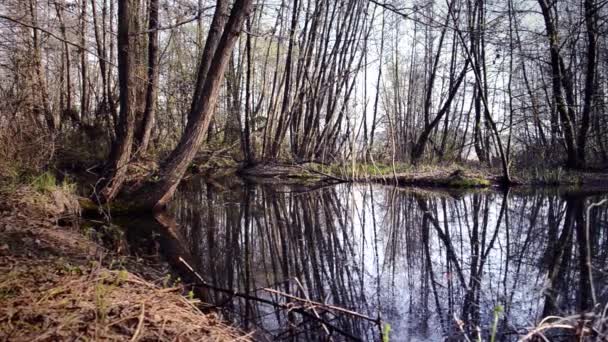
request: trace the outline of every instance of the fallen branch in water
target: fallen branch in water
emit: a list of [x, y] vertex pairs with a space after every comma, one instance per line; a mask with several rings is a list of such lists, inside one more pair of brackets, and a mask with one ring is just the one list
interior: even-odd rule
[[[282, 309], [299, 313], [320, 323], [321, 325], [355, 341], [362, 341], [362, 339], [353, 335], [346, 331], [332, 324], [326, 320], [308, 312], [307, 310], [311, 308], [306, 306], [295, 306], [291, 304], [284, 304], [255, 296], [249, 293], [243, 293], [228, 289], [221, 288], [207, 283], [183, 258], [179, 257], [179, 261], [191, 272], [195, 275], [199, 282], [195, 284], [215, 291], [225, 293], [235, 297], [239, 297], [247, 300], [251, 300], [276, 307]], [[357, 317], [367, 319], [373, 322], [377, 323], [378, 321], [353, 311], [333, 306], [328, 306], [338, 311]], [[264, 290], [269, 292], [276, 291], [268, 288], [259, 288], [250, 292], [255, 292], [260, 290]], [[311, 302], [298, 297], [291, 298], [306, 302]], [[316, 302], [312, 302], [322, 306], [327, 307], [327, 305]], [[277, 291], [280, 296], [284, 294], [278, 291]]]
[[586, 250], [585, 261], [588, 271], [588, 279], [590, 287], [591, 293], [592, 303], [594, 306], [597, 304], [597, 300], [594, 283], [593, 276], [593, 269], [591, 253], [590, 230], [590, 213], [592, 208], [600, 206], [608, 202], [608, 199], [604, 199], [599, 202], [590, 204], [587, 209], [586, 213], [585, 222], [585, 238]]
[[[315, 316], [319, 319], [321, 319], [314, 306], [312, 301], [310, 301], [310, 300], [306, 294], [303, 286], [297, 278], [295, 278], [295, 280], [302, 293], [304, 293], [306, 297], [307, 303], [311, 308]], [[322, 324], [323, 327], [325, 331], [331, 340], [331, 334], [326, 325], [324, 324]]]
[[379, 320], [370, 317], [351, 310], [346, 309], [328, 304], [318, 302], [305, 299], [295, 296], [276, 290], [268, 288], [263, 288], [262, 290], [288, 298], [294, 300], [305, 303], [308, 303], [316, 307], [320, 307], [326, 309], [326, 311], [334, 310], [342, 313], [364, 319], [375, 323], [380, 324]]
[[348, 180], [329, 174], [316, 170], [304, 167], [300, 165], [296, 165], [305, 171], [321, 175], [330, 179], [332, 179], [341, 182], [348, 182]]

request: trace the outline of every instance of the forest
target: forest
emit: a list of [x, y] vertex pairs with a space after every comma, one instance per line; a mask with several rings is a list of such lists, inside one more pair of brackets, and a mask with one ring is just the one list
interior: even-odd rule
[[[18, 274], [0, 281], [0, 303], [21, 292], [9, 286], [14, 279], [36, 274], [30, 260], [71, 256], [74, 265], [97, 257], [76, 257], [91, 236], [108, 251], [99, 266], [85, 272], [107, 286], [120, 288], [123, 283], [134, 283], [142, 304], [127, 307], [134, 320], [121, 320], [129, 336], [98, 322], [111, 311], [96, 314], [95, 333], [87, 338], [165, 339], [147, 325], [143, 304], [151, 301], [142, 284], [156, 278], [148, 273], [194, 278], [190, 282], [204, 282], [196, 271], [211, 266], [221, 273], [222, 264], [204, 256], [218, 241], [201, 231], [197, 235], [189, 230], [220, 226], [236, 254], [227, 256], [225, 269], [239, 269], [237, 277], [248, 275], [241, 286], [214, 279], [210, 283], [241, 290], [244, 297], [232, 304], [234, 322], [261, 312], [251, 307], [252, 255], [272, 254], [273, 271], [258, 270], [280, 284], [281, 277], [309, 274], [285, 260], [298, 249], [313, 259], [328, 252], [334, 258], [366, 260], [363, 256], [335, 251], [335, 244], [358, 245], [336, 237], [319, 251], [295, 244], [291, 247], [292, 229], [301, 228], [315, 246], [314, 227], [372, 230], [364, 218], [380, 211], [368, 194], [383, 198], [382, 212], [391, 213], [391, 225], [398, 209], [419, 229], [425, 248], [407, 253], [408, 277], [418, 272], [426, 294], [432, 290], [444, 332], [452, 331], [445, 322], [462, 309], [464, 322], [455, 331], [468, 339], [475, 335], [475, 326], [492, 326], [492, 319], [483, 321], [480, 298], [498, 308], [501, 296], [486, 296], [481, 285], [485, 260], [497, 256], [490, 252], [500, 230], [523, 229], [523, 223], [509, 225], [508, 214], [531, 217], [526, 227], [537, 230], [537, 217], [545, 218], [552, 237], [563, 245], [542, 245], [546, 252], [536, 259], [546, 267], [551, 286], [565, 290], [567, 279], [581, 277], [577, 301], [551, 302], [549, 294], [533, 325], [571, 304], [578, 315], [607, 303], [605, 273], [592, 279], [594, 262], [605, 270], [606, 211], [601, 208], [608, 192], [608, 0], [5, 0], [0, 2], [0, 262], [7, 274]], [[316, 323], [296, 324], [292, 314], [276, 315], [279, 326], [283, 320], [298, 328], [314, 325], [323, 331], [299, 335], [293, 329], [265, 336], [270, 339], [331, 339], [337, 331], [343, 337], [366, 340], [389, 338], [379, 310], [359, 305], [344, 279], [315, 273], [327, 260], [320, 260], [303, 285], [287, 285], [277, 295], [288, 303], [328, 294], [344, 299], [327, 310], [371, 311], [369, 324], [378, 325], [379, 335], [349, 319], [331, 319], [307, 309], [294, 310]], [[496, 224], [495, 234], [466, 243], [478, 268], [462, 270], [447, 225], [470, 228], [459, 220], [468, 216], [455, 210], [475, 206], [474, 217], [478, 221], [485, 202], [484, 227]], [[461, 293], [448, 285], [449, 299], [442, 298], [432, 266], [435, 246], [445, 260], [446, 274], [459, 274]], [[20, 320], [14, 336], [10, 329], [0, 328], [0, 338], [24, 338], [35, 319], [0, 311], [0, 324], [10, 326]], [[204, 331], [213, 319], [197, 308], [180, 312], [185, 296], [163, 298], [180, 315], [200, 324], [191, 331]], [[188, 337], [231, 339], [250, 329], [255, 320]], [[141, 235], [153, 226], [159, 231], [149, 236], [162, 236], [152, 245], [171, 245], [171, 252], [140, 251]], [[173, 271], [137, 265], [140, 252], [165, 256]], [[361, 191], [358, 186], [415, 187], [414, 194], [392, 195], [401, 205], [385, 198], [386, 188]], [[221, 219], [199, 211], [222, 200], [229, 211], [231, 201], [241, 202]], [[312, 193], [308, 205], [290, 197], [277, 202], [285, 188], [295, 192]], [[509, 339], [510, 319], [495, 323], [493, 332], [483, 330], [493, 341], [498, 328]], [[87, 233], [62, 230], [63, 238], [33, 226], [68, 226]], [[69, 249], [37, 254], [41, 242], [52, 246], [66, 242]], [[61, 339], [73, 335], [56, 335], [66, 323], [56, 323], [43, 337]], [[166, 331], [187, 330], [185, 318], [172, 320]], [[99, 308], [100, 290], [88, 288], [84, 280], [80, 292], [89, 293]], [[419, 254], [426, 271], [415, 271], [410, 253]], [[268, 238], [250, 237], [254, 230], [277, 229]], [[358, 220], [341, 213], [342, 206], [361, 211]], [[182, 291], [205, 301], [211, 296], [196, 289]], [[367, 303], [369, 295], [362, 285], [356, 297]], [[378, 259], [378, 246], [369, 246], [363, 237], [361, 249], [373, 248]], [[605, 338], [600, 329], [590, 326], [591, 335]], [[398, 241], [394, 231], [387, 233], [390, 246]], [[53, 281], [62, 285], [63, 265]], [[394, 247], [380, 248], [398, 259]], [[482, 188], [497, 194], [467, 193]], [[455, 198], [446, 207], [444, 191]], [[559, 194], [531, 194], [532, 191], [557, 191]], [[440, 308], [449, 301], [451, 317]], [[216, 294], [212, 303], [230, 301]], [[318, 292], [303, 293], [314, 283]], [[538, 201], [528, 214], [528, 201]], [[377, 308], [385, 308], [378, 293]], [[248, 239], [262, 239], [260, 247]]]
[[93, 169], [99, 178], [97, 188], [100, 199], [108, 201], [116, 197], [132, 174], [130, 166], [140, 161], [155, 165], [145, 178], [146, 190], [135, 195], [146, 206], [165, 205], [196, 157], [205, 151], [209, 159], [224, 158], [241, 168], [276, 163], [338, 165], [381, 164], [398, 170], [412, 166], [473, 162], [483, 168], [496, 169], [505, 183], [513, 182], [513, 172], [529, 169], [601, 170], [607, 162], [606, 74], [607, 70], [605, 4], [595, 1], [446, 1], [413, 1], [409, 4], [365, 0], [357, 1], [221, 1], [210, 3], [203, 1], [56, 1], [27, 1], [8, 2], [2, 5], [2, 95], [2, 146], [7, 170], [17, 162], [47, 168], [69, 158], [72, 166]]

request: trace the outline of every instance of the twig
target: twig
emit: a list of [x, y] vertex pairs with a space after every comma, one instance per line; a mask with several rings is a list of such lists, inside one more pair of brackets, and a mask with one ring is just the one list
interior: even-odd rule
[[212, 290], [225, 293], [248, 300], [252, 300], [269, 305], [286, 310], [289, 310], [297, 312], [305, 316], [325, 324], [328, 328], [341, 334], [344, 336], [356, 341], [362, 341], [361, 339], [338, 327], [322, 319], [318, 318], [314, 315], [309, 313], [303, 308], [286, 305], [252, 295], [248, 293], [240, 293], [236, 291], [222, 288], [206, 283], [200, 275], [181, 257], [178, 257], [179, 261], [199, 279], [199, 283], [194, 284], [196, 285], [203, 286]]
[[4, 19], [15, 23], [22, 26], [43, 32], [56, 39], [67, 44], [82, 50], [104, 61], [113, 67], [117, 67], [117, 65], [111, 61], [100, 56], [96, 52], [92, 51], [81, 45], [68, 40], [62, 38], [50, 31], [42, 28], [22, 21], [5, 15], [0, 14], [0, 19]]
[[[296, 276], [294, 279], [298, 286], [301, 290], [310, 305], [311, 309], [317, 318], [321, 319], [314, 306], [313, 307], [313, 303], [308, 296], [305, 291], [304, 288]], [[323, 322], [322, 325], [324, 329], [328, 336], [329, 340], [332, 340], [330, 331], [329, 331], [327, 327]]]
[[589, 284], [590, 286], [592, 302], [593, 306], [595, 306], [597, 302], [594, 284], [593, 281], [593, 275], [591, 255], [590, 232], [590, 212], [592, 208], [600, 206], [607, 202], [608, 202], [608, 199], [603, 199], [602, 201], [595, 203], [590, 204], [587, 209], [586, 216], [585, 228], [586, 258], [586, 265], [588, 269]]
[[329, 178], [332, 179], [342, 182], [347, 182], [347, 180], [319, 171], [312, 169], [306, 168], [300, 165], [297, 165], [297, 166], [306, 171], [319, 174]]
[[[589, 313], [585, 315], [575, 315], [567, 317], [551, 316], [547, 316], [540, 322], [538, 326], [531, 330], [530, 332], [520, 339], [520, 341], [525, 341], [530, 340], [533, 336], [539, 336], [546, 340], [548, 339], [543, 335], [543, 331], [556, 328], [562, 329], [577, 330], [576, 322], [582, 319], [586, 316], [592, 318], [596, 316], [594, 313]], [[585, 327], [585, 323], [583, 320], [581, 331], [582, 336], [590, 332], [596, 330], [592, 327]], [[556, 322], [551, 323], [548, 321], [556, 319]]]
[[161, 27], [154, 29], [137, 32], [129, 34], [131, 36], [145, 34], [155, 32], [157, 31], [170, 30], [174, 29], [197, 20], [201, 17], [203, 11], [205, 11], [214, 7], [216, 6], [210, 6], [205, 8], [201, 9], [197, 15], [193, 17], [176, 23], [172, 25]]
[[343, 313], [370, 321], [378, 324], [378, 320], [351, 310], [350, 310], [335, 306], [318, 302], [312, 301], [295, 296], [279, 291], [273, 289], [267, 288], [263, 288], [265, 291], [280, 295], [284, 297], [306, 303], [311, 303], [317, 306], [322, 307]]
[[134, 334], [130, 340], [130, 342], [132, 342], [136, 341], [142, 329], [145, 318], [144, 316], [145, 312], [145, 303], [142, 303], [141, 308], [141, 312], [139, 316], [139, 321], [136, 330]]
[[456, 314], [453, 315], [454, 319], [459, 329], [462, 333], [464, 337], [467, 342], [471, 342], [471, 341], [464, 329], [464, 322], [461, 320], [457, 318]]

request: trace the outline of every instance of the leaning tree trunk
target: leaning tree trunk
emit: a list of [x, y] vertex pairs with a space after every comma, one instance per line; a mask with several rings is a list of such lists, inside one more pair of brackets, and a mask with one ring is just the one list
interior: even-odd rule
[[[179, 142], [159, 171], [159, 181], [140, 191], [136, 196], [135, 200], [136, 206], [146, 209], [161, 209], [172, 197], [176, 188], [205, 138], [213, 115], [225, 69], [230, 58], [231, 52], [238, 39], [243, 22], [252, 10], [252, 0], [236, 0], [227, 23], [223, 29], [223, 33], [215, 51], [206, 76], [204, 76], [204, 85], [197, 98], [193, 99], [194, 106], [188, 116], [189, 118], [184, 134]], [[197, 76], [200, 80], [202, 75]]]
[[209, 72], [214, 55], [217, 50], [226, 25], [226, 19], [228, 15], [228, 0], [216, 0], [216, 7], [207, 38], [199, 64], [196, 83], [190, 111], [187, 121], [191, 121], [191, 116], [195, 111], [201, 97], [201, 93], [204, 87], [207, 75]]
[[448, 111], [466, 75], [470, 60], [467, 59], [464, 66], [453, 87], [449, 90], [448, 97], [434, 119], [428, 124], [420, 135], [412, 149], [411, 155], [412, 163], [417, 164], [423, 155], [427, 143], [433, 131], [437, 126], [442, 118]]

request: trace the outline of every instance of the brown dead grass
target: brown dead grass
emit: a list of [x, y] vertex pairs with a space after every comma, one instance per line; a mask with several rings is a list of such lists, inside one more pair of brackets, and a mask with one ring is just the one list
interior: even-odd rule
[[41, 194], [27, 187], [21, 187], [13, 192], [0, 194], [0, 341], [108, 340], [119, 341], [134, 341], [138, 340], [219, 341], [248, 340], [247, 336], [222, 322], [218, 316], [200, 312], [196, 301], [183, 297], [183, 287], [165, 288], [126, 270], [110, 270], [103, 260], [107, 259], [108, 251], [82, 235], [78, 229], [78, 209], [72, 195], [53, 191]]
[[596, 312], [592, 312], [580, 315], [579, 314], [566, 317], [556, 316], [548, 316], [541, 320], [536, 326], [529, 329], [528, 333], [518, 340], [522, 342], [533, 341], [551, 341], [554, 336], [566, 336], [559, 340], [584, 341], [608, 341], [608, 306], [600, 307], [598, 305]]
[[7, 265], [0, 267], [0, 298], [3, 303], [0, 309], [0, 339], [15, 341], [96, 340], [171, 340], [192, 341], [199, 340], [220, 341], [245, 339], [235, 330], [225, 325], [213, 314], [203, 314], [195, 305], [180, 294], [181, 288], [160, 288], [126, 271], [111, 271], [100, 267], [89, 270], [78, 268], [67, 269], [58, 260], [52, 264], [22, 259], [0, 258], [1, 264]]
[[[12, 120], [0, 121], [0, 182], [4, 178], [10, 178], [15, 179], [19, 178], [21, 174], [34, 172], [44, 169], [51, 161], [55, 153], [55, 138], [47, 132], [31, 122], [26, 118], [15, 116]], [[5, 104], [0, 104], [0, 110], [7, 109], [2, 106]]]

